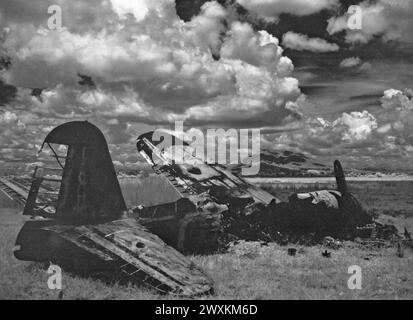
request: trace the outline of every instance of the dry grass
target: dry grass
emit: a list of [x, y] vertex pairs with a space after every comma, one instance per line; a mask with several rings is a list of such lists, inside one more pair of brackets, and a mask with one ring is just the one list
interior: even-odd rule
[[17, 206], [17, 204], [12, 200], [4, 193], [1, 190], [0, 192], [0, 208], [16, 208]]
[[[296, 257], [292, 257], [287, 254], [287, 247], [272, 245], [265, 247], [258, 253], [256, 251], [243, 257], [231, 254], [195, 258], [197, 262], [214, 277], [217, 291], [217, 298], [222, 299], [400, 299], [413, 299], [413, 279], [410, 270], [413, 260], [411, 251], [405, 259], [396, 258], [396, 252], [394, 248], [381, 249], [373, 252], [365, 250], [350, 243], [346, 243], [346, 248], [333, 252], [331, 260], [321, 256], [321, 252], [326, 249], [318, 246], [309, 248], [297, 247], [300, 253]], [[347, 282], [349, 278], [348, 269], [350, 265], [358, 265], [362, 268], [363, 280], [363, 289], [354, 291], [348, 289]]]

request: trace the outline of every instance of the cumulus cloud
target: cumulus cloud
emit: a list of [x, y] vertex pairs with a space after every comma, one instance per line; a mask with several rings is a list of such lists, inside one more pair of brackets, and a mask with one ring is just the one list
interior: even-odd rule
[[384, 95], [381, 100], [383, 109], [390, 110], [406, 111], [410, 110], [413, 111], [412, 90], [407, 88], [404, 92], [400, 90], [392, 89], [384, 91]]
[[336, 52], [341, 48], [336, 44], [330, 43], [323, 39], [319, 38], [310, 38], [306, 35], [293, 32], [290, 31], [283, 35], [283, 45], [288, 48], [300, 51], [304, 51], [305, 50], [315, 52]]
[[403, 91], [392, 89], [385, 91], [385, 93], [381, 100], [382, 106], [382, 111], [378, 115], [381, 125], [378, 131], [382, 136], [392, 140], [394, 144], [412, 149], [413, 145], [413, 93], [411, 89], [407, 89]]
[[356, 67], [362, 64], [362, 60], [358, 57], [350, 57], [345, 59], [340, 63], [340, 67], [343, 68], [351, 68]]
[[[85, 119], [95, 122], [102, 128], [112, 145], [115, 161], [132, 162], [119, 156], [126, 153], [123, 144], [130, 142], [136, 134], [135, 125], [145, 124], [158, 126], [171, 124], [176, 120], [184, 120], [186, 125], [253, 127], [264, 125], [282, 125], [297, 119], [300, 100], [299, 82], [291, 76], [294, 68], [290, 59], [285, 57], [277, 39], [265, 31], [257, 31], [249, 24], [235, 21], [223, 6], [214, 1], [204, 4], [199, 15], [186, 23], [176, 15], [175, 0], [141, 0], [133, 1], [117, 0], [65, 1], [37, 0], [29, 1], [0, 1], [0, 29], [6, 30], [2, 47], [10, 57], [12, 62], [9, 68], [1, 71], [1, 82], [15, 86], [19, 89], [13, 102], [7, 101], [7, 109], [14, 113], [29, 129], [30, 137], [15, 132], [15, 139], [34, 141], [33, 145], [40, 143], [44, 134], [42, 130], [66, 121]], [[62, 30], [55, 31], [47, 29], [47, 7], [53, 4], [61, 5], [63, 17]], [[93, 81], [93, 86], [80, 85], [79, 74]], [[33, 97], [33, 88], [40, 94]], [[34, 151], [28, 148], [26, 152]]]
[[301, 128], [297, 130], [287, 131], [277, 134], [273, 134], [265, 135], [262, 145], [270, 149], [279, 150], [291, 150], [308, 154], [314, 157], [339, 157], [345, 155], [348, 157], [355, 155], [360, 156], [370, 148], [375, 145], [374, 132], [378, 126], [376, 118], [365, 110], [364, 112], [358, 112], [344, 113], [338, 118], [333, 121], [329, 121], [321, 117], [315, 118], [307, 118]]
[[309, 130], [310, 134], [310, 139], [324, 143], [328, 141], [333, 149], [344, 145], [355, 145], [364, 142], [370, 138], [372, 133], [378, 126], [376, 118], [367, 111], [361, 112], [342, 113], [342, 116], [331, 122], [319, 117], [315, 120], [309, 120], [308, 125], [312, 128]]
[[365, 72], [370, 71], [372, 67], [371, 63], [367, 62], [363, 62], [362, 58], [356, 57], [350, 57], [345, 59], [340, 62], [339, 67], [342, 69], [347, 69], [353, 71], [361, 72]]
[[[19, 87], [32, 88], [48, 88], [42, 96], [43, 102], [35, 103], [35, 108], [63, 114], [75, 113], [80, 114], [93, 112], [97, 115], [127, 117], [132, 121], [165, 122], [181, 119], [197, 122], [212, 123], [219, 119], [226, 113], [232, 115], [236, 122], [247, 121], [283, 121], [287, 103], [293, 103], [299, 95], [298, 82], [291, 77], [293, 66], [291, 60], [283, 56], [277, 39], [264, 32], [255, 32], [250, 25], [234, 22], [227, 27], [225, 9], [216, 2], [208, 2], [202, 7], [200, 15], [185, 23], [176, 15], [174, 0], [156, 1], [142, 0], [133, 2], [120, 0], [102, 1], [101, 15], [107, 19], [107, 25], [102, 29], [87, 29], [80, 32], [75, 24], [69, 19], [61, 32], [48, 30], [40, 25], [36, 28], [26, 21], [10, 23], [11, 30], [6, 42], [12, 56], [13, 64], [4, 77], [8, 82]], [[91, 76], [96, 84], [96, 92], [88, 94], [78, 87], [78, 73]], [[71, 12], [78, 7], [81, 12], [92, 9], [71, 0]], [[217, 52], [222, 59], [215, 61], [211, 52]], [[62, 0], [63, 12], [68, 3]]]
[[333, 122], [331, 125], [337, 131], [342, 131], [342, 141], [352, 143], [365, 140], [370, 136], [373, 130], [377, 129], [377, 122], [374, 116], [367, 111], [362, 112], [343, 113], [342, 117]]
[[192, 43], [205, 50], [209, 49], [214, 53], [219, 54], [220, 48], [221, 47], [223, 34], [226, 30], [225, 20], [228, 14], [226, 10], [215, 2], [207, 2], [202, 6], [200, 15], [194, 17], [187, 25], [187, 37]]
[[340, 4], [338, 0], [237, 0], [238, 3], [259, 17], [269, 21], [276, 21], [280, 14], [286, 13], [298, 16], [303, 16], [313, 14], [325, 9], [331, 9], [336, 7]]
[[20, 132], [24, 131], [25, 127], [25, 125], [19, 120], [17, 115], [16, 114], [9, 111], [7, 111], [2, 114], [0, 114], [0, 132], [3, 134], [0, 136], [10, 136], [12, 135], [6, 133], [10, 130], [20, 131]]
[[348, 161], [358, 166], [362, 163], [369, 166], [378, 166], [408, 168], [412, 165], [405, 161], [413, 157], [413, 93], [411, 89], [402, 91], [393, 89], [385, 90], [381, 103], [381, 107], [370, 111], [344, 113], [332, 122], [321, 117], [315, 118], [310, 117], [305, 120], [303, 127], [297, 130], [283, 132], [275, 135], [266, 135], [262, 145], [278, 150], [289, 149], [321, 157], [338, 157], [343, 156]]
[[375, 37], [381, 37], [384, 42], [392, 40], [408, 43], [413, 43], [413, 37], [411, 31], [413, 28], [413, 2], [409, 0], [401, 0], [397, 1], [389, 0], [379, 0], [375, 2], [369, 1], [365, 1], [360, 4], [362, 17], [362, 30], [349, 30], [347, 26], [348, 15], [347, 14], [329, 19], [327, 30], [331, 35], [342, 31], [346, 31], [346, 41], [350, 43], [367, 43]]

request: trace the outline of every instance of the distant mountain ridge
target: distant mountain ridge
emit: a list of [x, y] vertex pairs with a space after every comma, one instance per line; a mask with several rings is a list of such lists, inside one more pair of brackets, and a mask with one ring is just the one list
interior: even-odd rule
[[[273, 151], [265, 150], [260, 153], [260, 173], [256, 176], [263, 177], [306, 177], [328, 176], [332, 175], [332, 167], [325, 164], [313, 161], [307, 156], [303, 154], [290, 151]], [[249, 161], [245, 161], [245, 165], [233, 166], [229, 168], [235, 172], [240, 172], [243, 167], [249, 167], [254, 159], [249, 159]]]

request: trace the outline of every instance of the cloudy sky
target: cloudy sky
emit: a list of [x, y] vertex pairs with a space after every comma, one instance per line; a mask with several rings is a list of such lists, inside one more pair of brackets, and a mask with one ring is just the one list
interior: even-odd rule
[[[393, 169], [413, 169], [413, 35], [413, 0], [350, 1], [346, 0], [238, 0], [216, 1], [190, 0], [0, 0], [0, 168], [20, 168], [36, 161], [36, 153], [48, 131], [57, 125], [72, 120], [88, 120], [98, 125], [107, 136], [114, 161], [130, 167], [137, 166], [139, 159], [134, 146], [137, 135], [155, 128], [169, 128], [177, 120], [183, 120], [188, 127], [211, 128], [263, 128], [262, 148], [298, 151], [324, 161], [340, 158], [347, 164], [356, 167], [375, 167]], [[348, 7], [353, 4], [361, 6], [362, 30], [348, 30]], [[48, 7], [57, 4], [62, 8], [62, 30], [48, 29]]]

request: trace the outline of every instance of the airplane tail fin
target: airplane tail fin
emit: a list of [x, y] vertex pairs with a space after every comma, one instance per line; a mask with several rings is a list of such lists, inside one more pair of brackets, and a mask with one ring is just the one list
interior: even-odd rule
[[344, 172], [341, 164], [340, 161], [336, 160], [334, 163], [334, 171], [337, 184], [338, 190], [343, 195], [347, 194], [348, 192], [347, 184]]
[[[75, 121], [64, 124], [51, 131], [42, 145], [48, 145], [53, 152], [53, 156], [63, 171], [61, 179], [41, 177], [34, 177], [32, 191], [34, 193], [26, 204], [25, 213], [28, 214], [36, 203], [33, 199], [41, 192], [40, 183], [51, 181], [60, 183], [60, 188], [54, 205], [56, 218], [60, 220], [75, 223], [106, 221], [120, 218], [126, 207], [125, 203], [112, 161], [106, 140], [100, 129], [88, 122]], [[65, 157], [58, 156], [52, 146], [56, 144], [67, 146], [67, 153]]]

